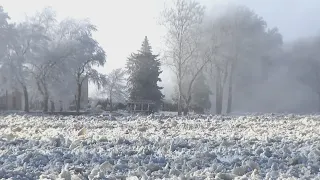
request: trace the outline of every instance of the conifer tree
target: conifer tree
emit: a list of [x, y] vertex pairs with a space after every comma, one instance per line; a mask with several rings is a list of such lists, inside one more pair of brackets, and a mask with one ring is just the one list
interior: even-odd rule
[[161, 64], [158, 58], [159, 55], [155, 55], [152, 53], [152, 49], [149, 43], [147, 36], [146, 36], [142, 44], [142, 46], [138, 53], [132, 53], [130, 57], [128, 58], [126, 66], [127, 72], [129, 76], [128, 79], [128, 84], [129, 96], [130, 100], [150, 100], [156, 102], [158, 105], [164, 97], [161, 91], [162, 87], [159, 87], [157, 83], [162, 81], [158, 76], [163, 72], [159, 69]]

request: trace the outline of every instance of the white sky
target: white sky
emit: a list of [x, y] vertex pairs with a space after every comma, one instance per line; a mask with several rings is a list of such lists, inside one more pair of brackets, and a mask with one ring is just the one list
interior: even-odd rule
[[[0, 0], [0, 3], [9, 14], [13, 21], [20, 21], [24, 19], [25, 14], [31, 15], [47, 6], [52, 6], [57, 13], [59, 20], [66, 17], [81, 18], [89, 18], [98, 28], [98, 32], [94, 35], [105, 50], [107, 54], [107, 63], [104, 68], [98, 69], [102, 72], [106, 73], [115, 68], [124, 67], [127, 57], [133, 52], [139, 49], [145, 36], [147, 36], [155, 53], [160, 53], [162, 48], [162, 37], [166, 31], [162, 27], [158, 25], [157, 20], [159, 13], [164, 6], [165, 1], [171, 1], [169, 0], [74, 0]], [[298, 37], [314, 34], [319, 30], [320, 17], [318, 12], [320, 5], [320, 0], [310, 0], [306, 1], [298, 0], [198, 0], [202, 3], [207, 6], [207, 9], [211, 9], [216, 4], [234, 2], [248, 6], [265, 19], [270, 26], [277, 26], [283, 35], [285, 40], [292, 40]], [[165, 95], [169, 96], [172, 89], [172, 78], [166, 69], [162, 76]], [[95, 93], [91, 85], [89, 93]]]

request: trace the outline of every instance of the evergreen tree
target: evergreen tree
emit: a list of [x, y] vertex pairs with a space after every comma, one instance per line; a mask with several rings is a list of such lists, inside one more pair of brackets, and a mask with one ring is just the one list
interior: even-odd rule
[[203, 73], [201, 72], [196, 79], [194, 83], [193, 88], [192, 100], [191, 105], [192, 109], [198, 113], [204, 113], [204, 111], [210, 109], [211, 107], [210, 96], [212, 93], [207, 83], [206, 84], [206, 79]]
[[158, 105], [164, 97], [161, 91], [162, 87], [159, 87], [157, 83], [162, 81], [158, 76], [163, 72], [159, 69], [161, 64], [158, 58], [159, 55], [155, 55], [152, 53], [152, 49], [146, 36], [143, 42], [141, 49], [136, 53], [131, 54], [127, 61], [126, 68], [129, 75], [128, 80], [129, 96], [130, 100], [150, 100], [156, 102]]

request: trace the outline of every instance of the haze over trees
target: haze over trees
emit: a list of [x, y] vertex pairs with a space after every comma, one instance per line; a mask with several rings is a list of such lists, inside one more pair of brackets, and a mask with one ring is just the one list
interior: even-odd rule
[[195, 80], [203, 73], [206, 77], [206, 81], [210, 81], [210, 88], [214, 97], [215, 111], [218, 114], [225, 113], [231, 113], [238, 103], [250, 99], [251, 94], [257, 85], [264, 82], [268, 77], [270, 69], [267, 65], [281, 52], [282, 40], [282, 36], [275, 27], [268, 27], [266, 22], [257, 14], [245, 6], [230, 6], [218, 15], [214, 15], [198, 2], [191, 0], [175, 0], [161, 15], [161, 24], [167, 29], [165, 54], [164, 62], [171, 67], [176, 78], [176, 84], [178, 92], [178, 98], [179, 113], [181, 114], [182, 109], [189, 110], [192, 99], [192, 94], [198, 89], [202, 89], [195, 84]]
[[[0, 96], [17, 91], [23, 95], [24, 111], [29, 112], [31, 103], [38, 101], [42, 103], [42, 109], [46, 112], [60, 106], [67, 108], [70, 102], [74, 103], [77, 112], [85, 108], [80, 106], [83, 83], [87, 81], [94, 83], [108, 99], [112, 110], [114, 101], [137, 100], [151, 100], [160, 105], [164, 99], [172, 102], [171, 106], [175, 105], [179, 115], [194, 111], [201, 113], [207, 112], [219, 114], [238, 112], [313, 112], [320, 111], [320, 55], [318, 51], [320, 44], [320, 34], [313, 36], [298, 39], [292, 42], [284, 42], [280, 29], [271, 26], [258, 14], [248, 7], [240, 5], [229, 5], [223, 8], [217, 13], [215, 8], [208, 8], [196, 0], [172, 0], [159, 15], [160, 25], [167, 31], [162, 46], [163, 53], [158, 54], [153, 52], [146, 36], [144, 40], [141, 49], [136, 53], [131, 54], [127, 61], [125, 69], [116, 69], [108, 74], [99, 72], [96, 67], [106, 65], [106, 53], [93, 34], [98, 31], [97, 27], [88, 20], [68, 18], [58, 21], [55, 11], [50, 8], [46, 8], [42, 11], [26, 17], [24, 21], [17, 23], [11, 22], [9, 14], [0, 6]], [[159, 84], [163, 66], [169, 67], [175, 82], [171, 96], [164, 97], [162, 88]]]
[[66, 19], [59, 22], [57, 21], [55, 12], [50, 8], [45, 8], [42, 12], [36, 13], [34, 16], [28, 17], [23, 22], [16, 24], [9, 24], [7, 20], [9, 17], [6, 13], [1, 12], [2, 31], [10, 35], [2, 37], [9, 39], [5, 41], [1, 41], [3, 48], [1, 52], [1, 79], [4, 81], [1, 88], [11, 91], [18, 91], [23, 92], [24, 98], [24, 111], [29, 112], [29, 104], [30, 94], [40, 94], [40, 99], [44, 113], [49, 110], [49, 101], [52, 107], [62, 101], [66, 102], [65, 107], [71, 102], [75, 100], [77, 113], [80, 109], [80, 104], [81, 88], [84, 80], [89, 80], [100, 85], [105, 80], [103, 74], [97, 72], [93, 67], [99, 65], [103, 65], [106, 61], [104, 51], [96, 40], [92, 38], [92, 32], [98, 29], [87, 20]]

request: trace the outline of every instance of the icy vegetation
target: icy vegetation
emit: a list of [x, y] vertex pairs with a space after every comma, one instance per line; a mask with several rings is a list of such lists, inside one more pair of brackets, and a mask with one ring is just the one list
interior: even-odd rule
[[320, 116], [276, 115], [244, 116], [212, 116], [168, 117], [161, 116], [153, 117], [142, 117], [136, 116], [111, 118], [103, 116], [86, 116], [72, 117], [17, 115], [1, 115], [0, 120], [0, 178], [25, 179], [62, 179], [69, 180], [90, 179], [128, 179], [132, 180], [145, 179], [225, 179], [319, 179], [320, 151]]

